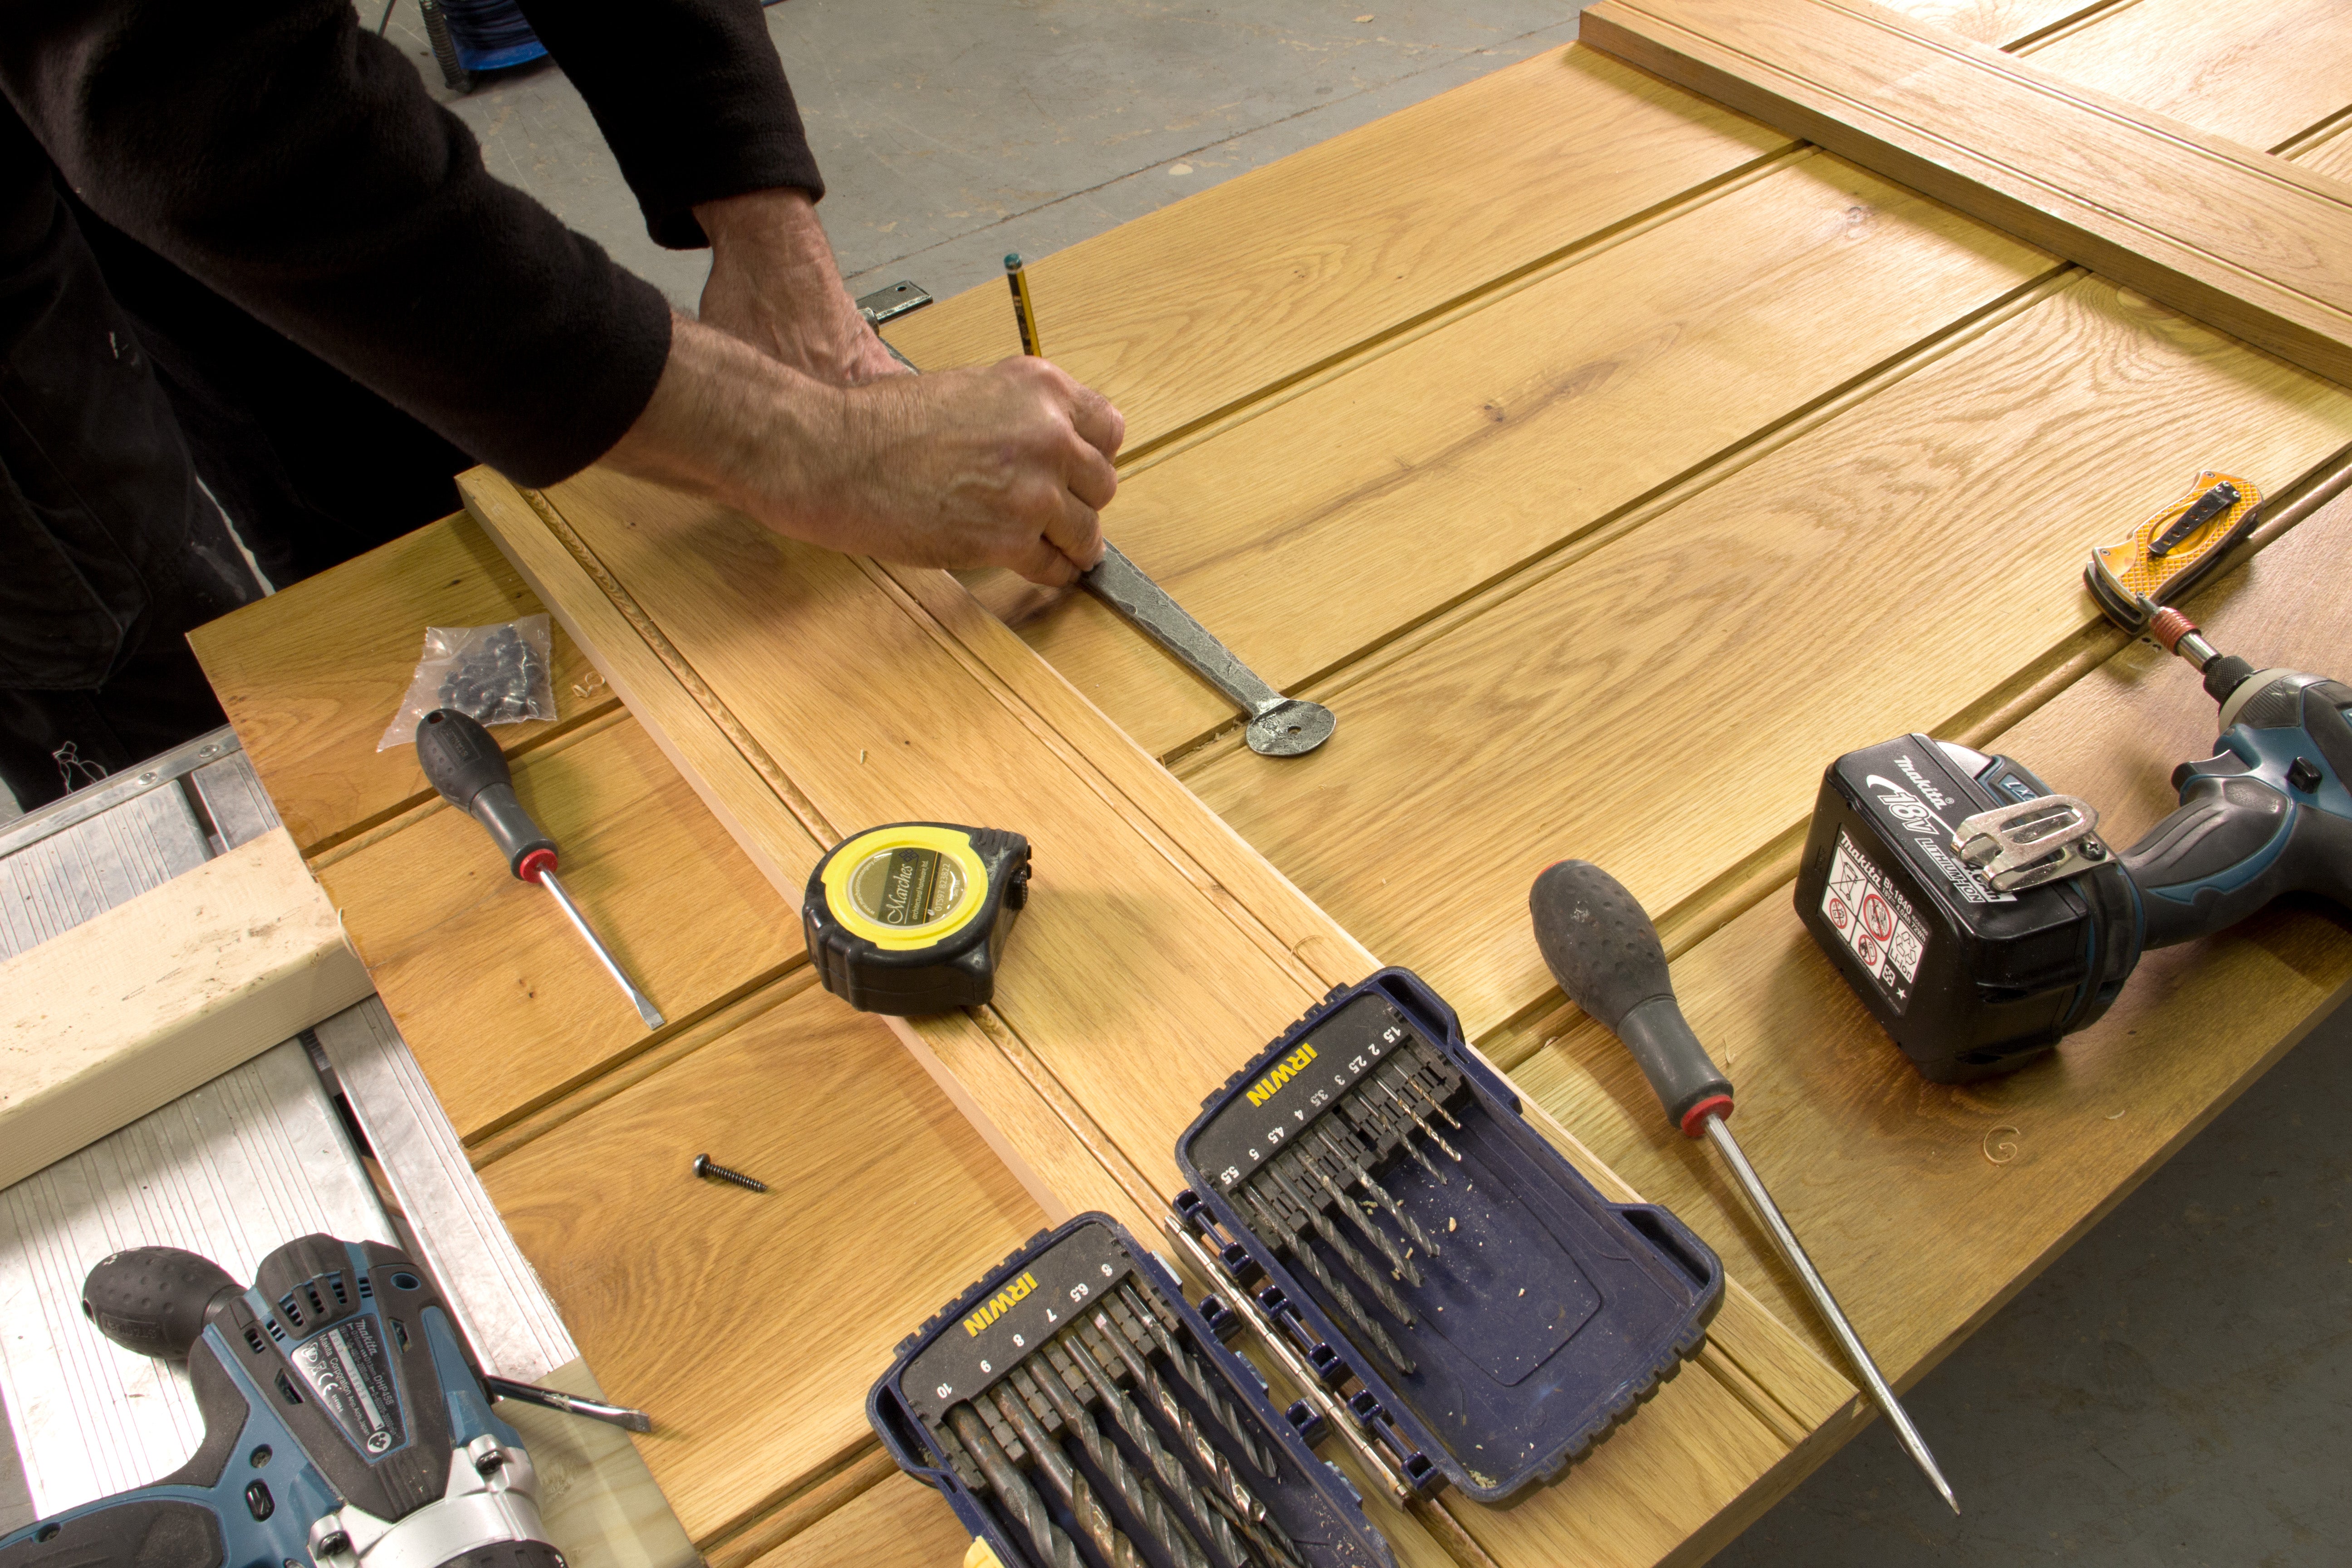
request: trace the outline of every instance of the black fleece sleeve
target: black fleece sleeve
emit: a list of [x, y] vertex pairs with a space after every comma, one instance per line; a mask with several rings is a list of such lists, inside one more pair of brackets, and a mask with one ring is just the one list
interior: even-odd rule
[[431, 101], [413, 65], [360, 25], [351, 0], [251, 0], [226, 8], [177, 0], [0, 0], [0, 87], [83, 201], [125, 232], [471, 452], [528, 485], [551, 483], [603, 456], [643, 411], [667, 356], [671, 314], [660, 294], [525, 195], [489, 177], [470, 132]]
[[709, 241], [689, 209], [701, 202], [775, 187], [798, 187], [821, 199], [824, 188], [758, 0], [521, 0], [525, 16], [583, 98], [641, 205], [651, 237], [669, 249], [697, 248]]

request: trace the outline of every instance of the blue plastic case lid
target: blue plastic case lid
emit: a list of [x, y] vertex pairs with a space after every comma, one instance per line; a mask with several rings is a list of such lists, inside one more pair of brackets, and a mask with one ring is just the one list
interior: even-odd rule
[[[1520, 1116], [1517, 1097], [1465, 1043], [1454, 1011], [1411, 972], [1391, 967], [1332, 993], [1214, 1094], [1176, 1145], [1176, 1162], [1194, 1190], [1179, 1210], [1212, 1216], [1311, 1331], [1334, 1347], [1362, 1389], [1351, 1401], [1371, 1434], [1407, 1452], [1402, 1464], [1490, 1502], [1556, 1475], [1636, 1408], [1698, 1348], [1723, 1290], [1720, 1261], [1663, 1207], [1610, 1203]], [[1400, 1366], [1307, 1270], [1266, 1243], [1243, 1212], [1259, 1171], [1321, 1143], [1318, 1126], [1378, 1149], [1371, 1173], [1438, 1247], [1436, 1256], [1412, 1254], [1423, 1285], [1390, 1271], [1387, 1284], [1417, 1319], [1410, 1326], [1377, 1301], [1378, 1283], [1350, 1274], [1343, 1256], [1307, 1233], [1327, 1276], [1351, 1293], [1412, 1366]], [[1423, 1099], [1423, 1090], [1446, 1099], [1457, 1130]], [[1406, 1110], [1420, 1112], [1444, 1146], [1410, 1126]], [[1286, 1166], [1293, 1192], [1307, 1184], [1295, 1163]], [[1367, 1224], [1390, 1223], [1366, 1204]]]

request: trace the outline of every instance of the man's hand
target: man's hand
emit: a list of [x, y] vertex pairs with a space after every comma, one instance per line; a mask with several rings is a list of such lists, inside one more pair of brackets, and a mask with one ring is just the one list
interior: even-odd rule
[[848, 295], [813, 202], [804, 191], [781, 187], [701, 204], [692, 209], [712, 245], [712, 268], [701, 298], [701, 320], [788, 366], [836, 385], [853, 385], [905, 373]]
[[681, 318], [674, 321], [671, 357], [646, 410], [605, 459], [619, 468], [719, 500], [799, 540], [907, 563], [950, 567], [1004, 566], [1038, 584], [1065, 585], [1102, 557], [1098, 513], [1118, 488], [1112, 461], [1124, 437], [1124, 419], [1109, 403], [1045, 360], [1018, 356], [992, 366], [891, 378], [856, 386], [827, 386], [714, 330]]

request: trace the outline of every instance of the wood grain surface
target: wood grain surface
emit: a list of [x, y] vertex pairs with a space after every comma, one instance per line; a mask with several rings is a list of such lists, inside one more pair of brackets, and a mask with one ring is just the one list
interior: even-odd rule
[[[1053, 359], [1122, 408], [1132, 453], [1349, 350], [1785, 146], [1786, 138], [1590, 50], [1553, 49], [1109, 230], [1028, 266], [1042, 335]], [[895, 322], [888, 335], [917, 364], [931, 369], [991, 361], [1019, 351], [1004, 288], [997, 281]]]
[[[2132, 0], [2095, 23], [2028, 52], [2034, 68], [2247, 146], [2272, 151], [2352, 105], [2352, 28], [2339, 0]], [[1920, 15], [1914, 6], [1897, 6], [1910, 16]]]
[[1606, 0], [1580, 15], [1580, 39], [1832, 150], [2326, 375], [2352, 380], [2352, 188], [2305, 173], [2253, 150], [2062, 79], [2025, 61], [1856, 0]]
[[[2056, 265], [2050, 258], [1834, 159], [1812, 153], [1698, 201], [1399, 343], [1126, 476], [1105, 525], [1125, 551], [1268, 680], [1286, 691], [1328, 672], [1563, 544], [2027, 284]], [[1232, 706], [1087, 595], [1024, 617], [1028, 586], [1001, 573], [976, 591], [1149, 751], [1169, 757], [1236, 718]], [[1279, 790], [1293, 763], [1251, 757], [1246, 769]], [[1216, 743], [1240, 758], [1238, 732]]]
[[[189, 641], [274, 804], [304, 855], [310, 856], [431, 795], [411, 745], [377, 752], [377, 742], [401, 704], [430, 626], [479, 626], [544, 612], [542, 607], [478, 527], [461, 515], [416, 531], [196, 629]], [[568, 635], [555, 630], [551, 674], [560, 720], [501, 725], [490, 731], [508, 752], [529, 748], [555, 730], [611, 711], [614, 700]]]
[[854, 1563], [859, 1568], [961, 1568], [971, 1540], [945, 1501], [933, 1489], [902, 1474], [895, 1473], [755, 1561], [755, 1568], [839, 1568]]
[[335, 916], [282, 828], [263, 835], [0, 963], [0, 1187], [7, 1186], [159, 1108], [366, 996], [369, 979], [346, 944]]
[[1625, 534], [1398, 645], [1350, 679], [1315, 692], [1345, 716], [1331, 742], [1279, 770], [1221, 750], [1186, 774], [1200, 796], [1374, 951], [1423, 973], [1481, 1037], [1552, 992], [1524, 913], [1528, 885], [1545, 863], [1571, 855], [1608, 865], [1652, 910], [1667, 913], [1808, 817], [1821, 766], [1844, 750], [1958, 716], [2096, 620], [2078, 577], [2091, 542], [2116, 536], [2167, 500], [2200, 465], [2288, 482], [2352, 442], [2352, 395], [2093, 278], [2078, 274], [2031, 306]]
[[[484, 1168], [481, 1180], [611, 1398], [652, 1411], [656, 1430], [637, 1445], [691, 1536], [704, 1541], [830, 1458], [870, 1442], [862, 1401], [900, 1338], [1041, 1226], [1039, 1211], [885, 1027], [813, 987], [568, 1123], [564, 1137], [540, 1139]], [[689, 1164], [699, 1152], [769, 1183], [761, 1194], [694, 1178]]]
[[[628, 698], [647, 722], [736, 726], [826, 827], [911, 817], [1019, 826], [1035, 844], [1035, 888], [999, 978], [995, 1002], [974, 1017], [900, 1021], [909, 1043], [937, 1060], [979, 1026], [1025, 1079], [1011, 1089], [949, 1068], [1002, 1149], [1045, 1133], [1077, 1140], [1105, 1163], [1085, 1190], [1123, 1189], [1145, 1220], [1176, 1185], [1168, 1151], [1201, 1100], [1318, 994], [1324, 983], [1279, 933], [1308, 906], [942, 574], [888, 574], [785, 542], [737, 517], [654, 488], [594, 471], [549, 492], [548, 511], [478, 503], [481, 517], [576, 631], [606, 612], [576, 602], [590, 594], [618, 614], [636, 641], [677, 666], [667, 688], [630, 687]], [[1600, 1562], [1643, 1563], [1702, 1531], [1717, 1510], [1783, 1477], [1793, 1430], [1829, 1420], [1847, 1391], [1820, 1368], [1757, 1406], [1746, 1381], [1809, 1363], [1782, 1329], [1760, 1311], [1740, 1321], [1746, 1333], [1780, 1342], [1780, 1354], [1742, 1358], [1738, 1384], [1712, 1376], [1682, 1378], [1606, 1447], [1612, 1458], [1503, 1511], [1447, 1500], [1436, 1516], [1515, 1563], [1538, 1561], [1567, 1539], [1616, 1544]], [[544, 550], [557, 525], [586, 553], [568, 574]], [[622, 663], [593, 633], [583, 639], [618, 686]], [[501, 482], [477, 472], [464, 489], [485, 498]], [[1669, 1497], [1647, 1489], [1659, 1475], [1685, 1487]], [[1334, 953], [1354, 945], [1326, 921]], [[736, 773], [756, 771], [739, 749]]]
[[[1890, 1376], [1906, 1384], [1924, 1372], [2206, 1122], [2352, 988], [2352, 919], [2315, 900], [2290, 900], [2221, 936], [2147, 955], [2106, 1017], [2016, 1074], [1961, 1087], [1921, 1081], [1800, 926], [1785, 887], [1674, 963], [1676, 989], [1695, 1026], [1738, 1088], [1741, 1141]], [[2215, 709], [2187, 666], [2140, 641], [1992, 742], [2063, 790], [2100, 805], [2107, 837], [2129, 844], [2178, 802], [2167, 781], [2176, 763], [2210, 753]], [[1587, 1137], [1604, 1159], [1696, 1226], [1738, 1277], [1759, 1280], [1775, 1314], [1827, 1343], [1706, 1150], [1672, 1132], [1622, 1048], [1590, 1022], [1563, 1012], [1554, 1043], [1516, 1069], [1522, 1086]], [[2352, 501], [2339, 500], [2187, 605], [2218, 646], [2255, 661], [2330, 672], [2341, 668], [2352, 588], [2334, 564], [2352, 544]]]
[[[516, 879], [478, 824], [435, 796], [391, 830], [321, 859], [317, 873], [461, 1139], [471, 1141], [653, 1043], [640, 1018], [542, 889]], [[672, 1034], [727, 995], [806, 957], [796, 912], [748, 861], [634, 721], [616, 712], [514, 760], [517, 796], [561, 847], [563, 882], [616, 959], [665, 1015]]]
[[[1049, 356], [1122, 407], [1131, 456], [1467, 297], [1484, 291], [1790, 145], [1788, 138], [1586, 47], [1549, 50], [1043, 258], [1029, 258], [1028, 271]], [[931, 370], [989, 362], [1020, 352], [1003, 285], [991, 281], [894, 323], [887, 335], [918, 364]], [[1991, 45], [2021, 41], [2114, 0], [1905, 0], [1904, 8]]]

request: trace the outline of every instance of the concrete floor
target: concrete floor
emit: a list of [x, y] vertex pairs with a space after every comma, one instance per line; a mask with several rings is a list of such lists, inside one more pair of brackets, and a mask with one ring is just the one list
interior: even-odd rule
[[[1875, 1425], [1716, 1560], [1726, 1568], [1843, 1568], [1885, 1564], [2314, 1565], [2345, 1562], [2352, 1516], [2344, 1458], [2352, 1431], [2352, 1228], [2351, 1014], [2341, 1011], [1916, 1389], [1907, 1402], [1969, 1511], [1953, 1521]], [[860, 289], [910, 277], [942, 296], [995, 275], [1004, 250], [1042, 254], [1573, 36], [1570, 0], [1232, 0], [1214, 7], [1154, 0], [1040, 0], [986, 7], [941, 0], [790, 0], [767, 13], [834, 191], [822, 209], [845, 272]], [[487, 83], [453, 105], [483, 140], [490, 168], [539, 196], [690, 308], [704, 258], [654, 248], [584, 108], [557, 70], [541, 68]], [[391, 27], [440, 90], [410, 0], [403, 0]], [[10, 1467], [0, 1452], [0, 1529], [8, 1521]]]

